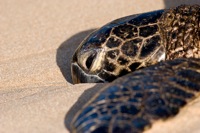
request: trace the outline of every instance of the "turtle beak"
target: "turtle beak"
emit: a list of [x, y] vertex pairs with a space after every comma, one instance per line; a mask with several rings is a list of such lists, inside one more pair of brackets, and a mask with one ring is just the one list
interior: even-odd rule
[[101, 83], [105, 82], [105, 81], [96, 75], [87, 74], [78, 64], [74, 62], [74, 64], [73, 62], [71, 66], [72, 80], [74, 84], [81, 83]]

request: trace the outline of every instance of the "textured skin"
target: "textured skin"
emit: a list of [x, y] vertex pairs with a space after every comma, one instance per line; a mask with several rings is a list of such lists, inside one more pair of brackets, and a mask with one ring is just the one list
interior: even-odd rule
[[116, 80], [106, 87], [101, 89], [84, 107], [75, 117], [71, 125], [71, 132], [74, 133], [140, 133], [147, 129], [151, 126], [153, 122], [159, 119], [166, 119], [175, 115], [179, 112], [180, 108], [193, 99], [199, 95], [200, 87], [200, 59], [190, 58], [192, 59], [181, 58], [183, 59], [177, 59], [170, 61], [162, 62], [153, 66], [139, 70], [120, 78]]
[[180, 6], [174, 9], [166, 10], [167, 11], [162, 10], [130, 16], [119, 19], [107, 24], [87, 37], [81, 44], [74, 54], [72, 62], [72, 77], [74, 83], [85, 82], [101, 82], [112, 81], [118, 77], [126, 74], [141, 68], [149, 66], [158, 62], [162, 60], [169, 59], [173, 59], [183, 57], [191, 57], [200, 58], [200, 5], [195, 5], [193, 6]]
[[172, 59], [182, 57], [187, 57], [187, 58], [191, 57], [200, 58], [200, 7], [199, 5], [195, 5], [193, 6], [181, 6], [173, 10], [169, 10], [165, 12], [162, 16], [160, 20], [161, 23], [158, 25], [160, 25], [163, 38], [163, 43], [166, 49], [167, 60], [168, 59]]

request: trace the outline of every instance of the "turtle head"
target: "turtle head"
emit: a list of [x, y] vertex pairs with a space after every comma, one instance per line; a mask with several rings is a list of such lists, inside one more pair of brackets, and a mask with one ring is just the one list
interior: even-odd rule
[[[88, 36], [80, 45], [77, 49], [73, 57], [71, 69], [72, 71], [72, 79], [74, 83], [84, 83], [88, 82], [92, 83], [101, 82], [110, 82], [119, 77], [141, 68], [154, 64], [160, 61], [165, 59], [165, 51], [164, 47], [161, 42], [161, 38], [159, 34], [159, 28], [157, 25], [157, 19], [159, 19], [163, 11], [159, 9], [159, 11], [152, 12], [139, 15], [135, 15], [115, 20], [99, 29]], [[139, 27], [142, 25], [144, 27]]]
[[71, 70], [73, 83], [90, 83], [105, 82], [104, 80], [100, 78], [97, 74], [102, 69], [103, 63], [105, 56], [105, 48], [102, 47], [102, 43], [106, 40], [104, 39], [106, 34], [105, 33], [99, 34], [99, 31], [97, 35], [96, 32], [94, 32], [88, 36], [80, 45], [75, 52], [73, 56], [71, 67]]

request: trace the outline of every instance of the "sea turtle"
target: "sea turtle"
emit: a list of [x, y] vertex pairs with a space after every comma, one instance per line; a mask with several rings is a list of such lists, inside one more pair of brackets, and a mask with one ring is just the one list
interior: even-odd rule
[[[74, 54], [72, 62], [72, 75], [74, 83], [85, 82], [107, 82], [116, 80], [100, 90], [96, 94], [75, 116], [71, 124], [71, 132], [76, 133], [121, 133], [130, 132], [139, 133], [150, 127], [155, 120], [168, 118], [177, 114], [180, 108], [184, 106], [189, 101], [195, 98], [200, 90], [200, 20], [200, 5], [195, 5], [191, 6], [187, 5], [183, 5], [172, 9], [166, 10], [160, 10], [152, 12], [125, 17], [114, 21], [104, 26], [90, 35], [83, 41]], [[120, 78], [117, 77], [133, 72]]]
[[72, 62], [72, 78], [74, 83], [85, 82], [103, 82], [112, 81], [118, 77], [126, 74], [136, 70], [156, 63], [162, 60], [168, 59], [172, 59], [182, 57], [191, 57], [200, 58], [200, 49], [199, 51], [200, 43], [199, 44], [200, 36], [200, 32], [199, 25], [200, 13], [199, 5], [191, 6], [187, 6], [183, 5], [178, 7], [174, 9], [165, 10], [161, 10], [135, 15], [130, 16], [115, 20], [107, 24], [87, 37], [80, 45], [76, 51], [73, 57]]

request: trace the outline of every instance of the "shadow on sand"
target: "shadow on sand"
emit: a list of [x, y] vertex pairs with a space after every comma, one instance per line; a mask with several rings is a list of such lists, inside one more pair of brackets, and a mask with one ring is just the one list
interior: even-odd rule
[[84, 38], [94, 31], [96, 29], [92, 29], [84, 31], [83, 31], [74, 35], [62, 43], [57, 50], [56, 59], [57, 64], [60, 69], [60, 70], [62, 73], [62, 74], [66, 80], [67, 82], [72, 83], [71, 74], [71, 65], [70, 67], [72, 57], [76, 49]]
[[[56, 61], [59, 68], [67, 82], [72, 83], [71, 74], [71, 65], [70, 67], [72, 57], [76, 49], [84, 38], [94, 31], [96, 29], [90, 29], [92, 30], [88, 30], [80, 32], [72, 36], [61, 44], [57, 50]], [[77, 101], [71, 108], [67, 113], [64, 120], [64, 123], [67, 129], [71, 128], [70, 127], [70, 123], [72, 120], [74, 116], [91, 97], [101, 88], [106, 84], [98, 84], [93, 87], [88, 89], [81, 95]]]

